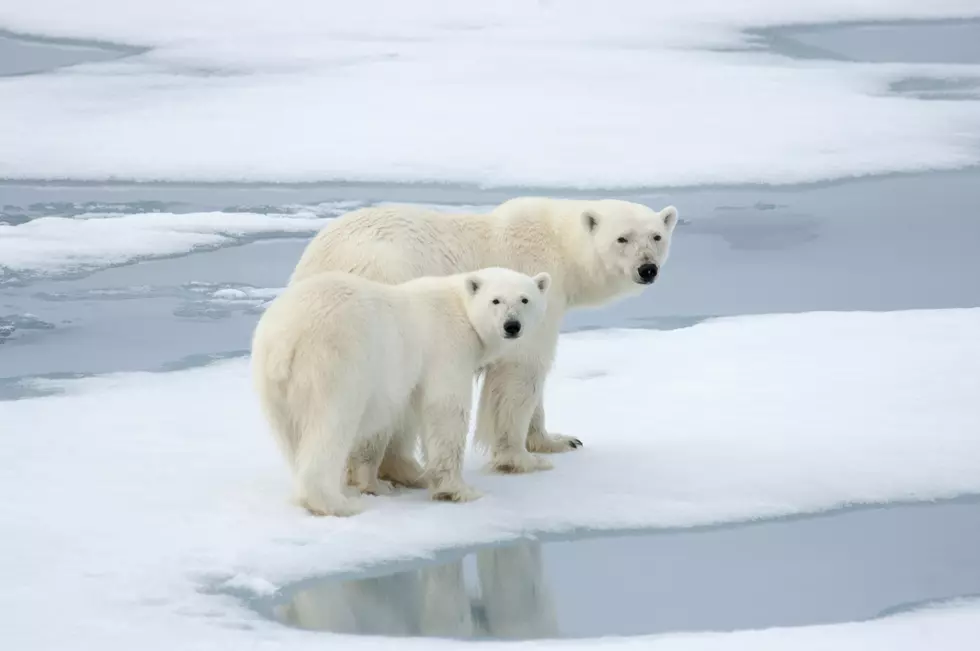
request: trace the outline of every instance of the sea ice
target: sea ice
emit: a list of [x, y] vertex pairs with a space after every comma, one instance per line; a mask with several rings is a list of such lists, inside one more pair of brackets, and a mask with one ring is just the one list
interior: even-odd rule
[[[346, 648], [431, 648], [434, 642], [342, 638], [289, 629], [262, 619], [222, 589], [265, 594], [288, 580], [354, 568], [374, 562], [423, 556], [441, 547], [501, 540], [536, 531], [562, 532], [578, 528], [683, 527], [819, 511], [851, 504], [930, 499], [980, 491], [980, 337], [980, 309], [877, 313], [817, 313], [725, 318], [674, 331], [596, 331], [563, 336], [547, 399], [551, 427], [583, 437], [584, 449], [554, 458], [555, 470], [523, 476], [493, 476], [481, 472], [483, 460], [470, 452], [467, 474], [487, 497], [467, 505], [432, 503], [420, 490], [367, 501], [368, 511], [351, 519], [312, 518], [289, 502], [289, 476], [252, 396], [245, 359], [180, 372], [122, 374], [59, 382], [64, 394], [0, 403], [3, 443], [0, 565], [5, 581], [0, 610], [7, 646], [27, 649], [319, 648], [338, 642]], [[691, 634], [559, 643], [562, 648], [602, 645], [666, 649], [969, 648], [980, 632], [980, 605], [970, 601], [873, 622], [725, 634]]]
[[514, 186], [585, 187], [659, 186], [743, 182], [788, 183], [896, 171], [960, 167], [976, 162], [980, 117], [971, 102], [918, 101], [886, 94], [888, 83], [921, 73], [977, 77], [980, 65], [855, 64], [837, 61], [796, 61], [764, 53], [723, 51], [745, 46], [744, 27], [828, 21], [979, 16], [980, 10], [972, 0], [781, 1], [725, 2], [710, 0], [664, 3], [624, 0], [609, 2], [456, 2], [370, 0], [354, 3], [326, 3], [307, 0], [231, 0], [154, 2], [41, 0], [0, 5], [0, 28], [43, 35], [97, 38], [151, 48], [143, 55], [0, 80], [0, 124], [11, 125], [0, 139], [0, 178], [118, 179], [199, 181], [315, 181], [448, 182]]
[[50, 276], [90, 271], [109, 266], [131, 263], [138, 260], [184, 254], [197, 250], [219, 248], [263, 237], [288, 235], [309, 236], [322, 228], [329, 218], [316, 214], [274, 214], [211, 212], [178, 214], [171, 213], [109, 214], [72, 217], [41, 217], [18, 225], [0, 224], [0, 283], [5, 277]]

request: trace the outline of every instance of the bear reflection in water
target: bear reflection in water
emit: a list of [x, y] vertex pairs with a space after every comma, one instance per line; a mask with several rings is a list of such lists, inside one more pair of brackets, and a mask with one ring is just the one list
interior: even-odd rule
[[324, 581], [295, 593], [290, 601], [275, 608], [275, 616], [282, 623], [299, 628], [362, 635], [522, 639], [559, 637], [554, 605], [544, 583], [540, 543], [523, 541], [515, 544], [481, 550], [475, 553], [479, 587], [477, 596], [468, 594], [464, 578], [464, 559], [378, 577], [346, 581]]

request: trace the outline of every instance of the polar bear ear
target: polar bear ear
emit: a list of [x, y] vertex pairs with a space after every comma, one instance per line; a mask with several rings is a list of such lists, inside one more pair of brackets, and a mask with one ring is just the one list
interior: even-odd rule
[[585, 211], [582, 215], [582, 220], [585, 227], [588, 232], [594, 232], [598, 225], [598, 218], [597, 214], [591, 211]]
[[472, 296], [476, 295], [480, 289], [482, 284], [482, 280], [478, 276], [474, 275], [468, 275], [465, 279], [465, 284], [468, 294]]
[[551, 284], [551, 276], [546, 272], [542, 272], [532, 277], [539, 290], [542, 294], [546, 294]]
[[673, 206], [668, 206], [661, 211], [660, 215], [666, 228], [670, 231], [673, 229], [676, 224], [678, 216], [678, 210]]

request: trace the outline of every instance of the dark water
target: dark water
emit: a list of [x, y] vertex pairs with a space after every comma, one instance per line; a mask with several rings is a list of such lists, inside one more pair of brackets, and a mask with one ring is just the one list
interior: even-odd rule
[[725, 631], [867, 620], [941, 600], [980, 595], [980, 502], [963, 500], [924, 506], [907, 505], [845, 511], [827, 515], [725, 527], [543, 543], [529, 540], [452, 554], [412, 567], [379, 567], [356, 579], [342, 577], [310, 579], [286, 587], [273, 597], [251, 603], [263, 614], [291, 627], [364, 635], [457, 637], [462, 638], [566, 638], [648, 634], [678, 631]]

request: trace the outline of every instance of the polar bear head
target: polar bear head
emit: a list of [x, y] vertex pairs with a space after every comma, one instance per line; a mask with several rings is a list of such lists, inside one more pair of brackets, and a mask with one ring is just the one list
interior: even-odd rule
[[519, 339], [535, 328], [542, 320], [546, 312], [547, 302], [547, 293], [551, 283], [550, 274], [542, 272], [533, 277], [505, 268], [493, 267], [478, 270], [463, 276], [467, 314], [474, 328], [485, 345], [492, 346]]
[[639, 285], [649, 285], [655, 281], [668, 256], [672, 233], [678, 217], [677, 209], [672, 205], [658, 211], [637, 203], [618, 200], [587, 201], [581, 214], [582, 226], [589, 235], [598, 257], [608, 273], [619, 274], [623, 279]]

